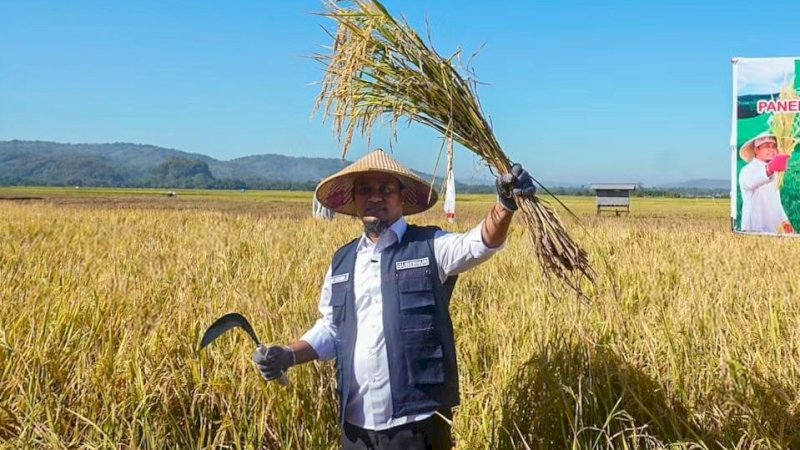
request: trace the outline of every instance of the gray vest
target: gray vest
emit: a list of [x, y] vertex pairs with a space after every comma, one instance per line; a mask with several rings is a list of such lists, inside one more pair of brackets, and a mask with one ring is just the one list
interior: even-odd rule
[[[381, 289], [383, 304], [383, 324], [390, 376], [393, 410], [393, 418], [429, 412], [458, 405], [459, 401], [457, 366], [452, 322], [449, 313], [449, 303], [457, 277], [450, 276], [443, 285], [440, 281], [433, 246], [433, 238], [438, 228], [409, 225], [401, 241], [385, 249], [381, 256]], [[335, 342], [338, 391], [340, 402], [340, 421], [344, 421], [344, 412], [354, 375], [353, 355], [357, 330], [353, 278], [358, 238], [338, 250], [333, 257], [332, 268], [331, 304], [333, 309], [333, 320], [338, 329]]]

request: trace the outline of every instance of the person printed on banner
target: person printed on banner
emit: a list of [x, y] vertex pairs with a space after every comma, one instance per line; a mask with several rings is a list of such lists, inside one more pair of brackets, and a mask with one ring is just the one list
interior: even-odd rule
[[768, 132], [764, 132], [745, 143], [740, 150], [740, 157], [749, 164], [740, 170], [739, 181], [743, 199], [741, 221], [741, 230], [749, 232], [761, 232], [785, 234], [791, 234], [795, 232], [782, 205], [777, 174], [788, 170], [789, 154], [778, 154], [777, 139]]

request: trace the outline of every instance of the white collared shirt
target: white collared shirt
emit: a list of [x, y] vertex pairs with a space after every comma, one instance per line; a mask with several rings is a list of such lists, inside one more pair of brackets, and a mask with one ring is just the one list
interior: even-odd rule
[[[380, 260], [383, 250], [401, 240], [408, 226], [404, 218], [400, 218], [388, 229], [382, 233], [376, 244], [363, 234], [357, 245], [355, 265], [353, 276], [357, 329], [354, 353], [354, 378], [344, 413], [345, 421], [364, 429], [381, 430], [428, 418], [433, 412], [392, 419], [393, 408], [387, 355], [383, 330]], [[487, 260], [495, 253], [504, 247], [505, 243], [495, 248], [489, 248], [482, 242], [482, 223], [466, 233], [437, 232], [434, 238], [434, 252], [438, 267], [440, 280], [444, 283], [448, 277], [465, 271]], [[333, 310], [330, 304], [331, 294], [331, 268], [329, 267], [325, 277], [319, 303], [319, 310], [322, 316], [301, 338], [313, 348], [321, 361], [335, 358], [334, 341], [337, 331], [333, 321]]]

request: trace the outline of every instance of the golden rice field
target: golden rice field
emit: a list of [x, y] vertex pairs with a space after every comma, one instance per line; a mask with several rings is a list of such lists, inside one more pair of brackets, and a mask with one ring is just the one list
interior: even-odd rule
[[[332, 363], [313, 363], [290, 370], [290, 387], [263, 383], [250, 361], [252, 346], [243, 333], [230, 334], [199, 355], [195, 349], [206, 326], [226, 312], [237, 311], [250, 318], [263, 341], [288, 344], [313, 324], [321, 281], [334, 249], [361, 233], [357, 221], [340, 217], [330, 223], [310, 219], [310, 194], [181, 192], [173, 199], [154, 191], [3, 190], [0, 197], [29, 196], [43, 200], [0, 201], [0, 448], [161, 449], [245, 448], [332, 449], [339, 447]], [[593, 303], [583, 302], [557, 284], [545, 283], [522, 228], [515, 224], [507, 248], [487, 263], [460, 277], [452, 304], [463, 392], [453, 425], [459, 449], [652, 449], [656, 448], [761, 449], [800, 449], [800, 240], [742, 237], [729, 233], [728, 200], [681, 200], [635, 199], [631, 217], [593, 216], [593, 199], [566, 198], [582, 219], [589, 233], [568, 221], [577, 239], [587, 247], [600, 273], [598, 285], [588, 289]], [[476, 225], [493, 200], [488, 196], [463, 197], [456, 226], [445, 225], [438, 210], [410, 219], [461, 231]]]

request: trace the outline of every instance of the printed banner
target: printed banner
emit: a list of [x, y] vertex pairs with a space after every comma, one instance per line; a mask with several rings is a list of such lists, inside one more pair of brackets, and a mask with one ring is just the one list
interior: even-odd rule
[[735, 58], [733, 62], [733, 80], [734, 98], [731, 141], [732, 225], [735, 231], [754, 234], [795, 235], [795, 227], [800, 226], [800, 155], [792, 155], [800, 141], [800, 81], [796, 76], [800, 71], [800, 58]]

